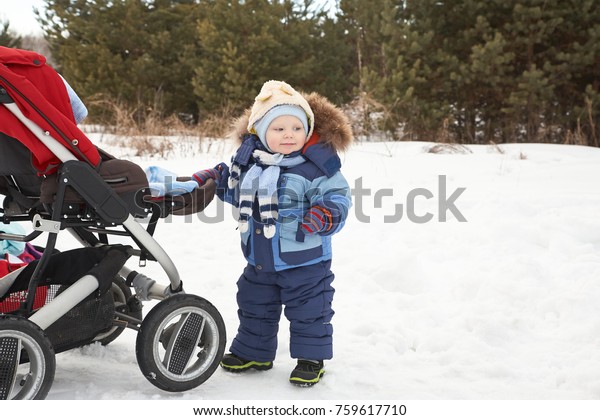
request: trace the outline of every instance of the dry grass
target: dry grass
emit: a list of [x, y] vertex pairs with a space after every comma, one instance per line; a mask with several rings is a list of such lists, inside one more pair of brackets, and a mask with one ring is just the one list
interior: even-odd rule
[[204, 118], [202, 118], [198, 125], [198, 131], [203, 137], [212, 138], [224, 138], [231, 129], [232, 119], [240, 113], [236, 109], [228, 105], [222, 108], [216, 113], [208, 115]]
[[565, 135], [564, 144], [600, 147], [600, 140], [598, 136], [596, 125], [594, 117], [593, 103], [591, 99], [585, 97], [585, 114], [582, 122], [582, 117], [577, 118], [577, 127], [573, 130], [568, 130]]
[[393, 133], [387, 132], [385, 129], [391, 114], [389, 109], [384, 105], [374, 99], [372, 95], [362, 92], [350, 103], [341, 108], [349, 118], [353, 133], [356, 138], [361, 138], [369, 140], [373, 137], [380, 139], [393, 139], [402, 138], [403, 136], [397, 132]]
[[118, 146], [134, 149], [136, 156], [154, 156], [166, 158], [174, 151], [174, 143], [178, 143], [178, 149], [199, 150], [210, 150], [219, 140], [224, 138], [230, 126], [232, 116], [225, 110], [218, 114], [208, 116], [197, 124], [187, 124], [175, 115], [165, 117], [160, 111], [158, 107], [131, 107], [112, 100], [99, 99], [91, 102], [90, 104], [106, 110], [110, 117], [110, 123], [103, 124], [111, 134], [116, 135], [119, 140], [115, 141]]
[[438, 143], [426, 149], [426, 153], [443, 154], [469, 154], [473, 153], [471, 149], [464, 145], [455, 143]]
[[[240, 113], [227, 105], [215, 113], [204, 116], [198, 124], [186, 123], [176, 116], [166, 116], [161, 112], [159, 104], [147, 108], [126, 106], [113, 100], [98, 99], [89, 104], [105, 110], [110, 117], [109, 132], [123, 139], [123, 146], [134, 149], [136, 155], [167, 157], [172, 153], [175, 145], [180, 149], [188, 149], [192, 154], [194, 150], [207, 151], [220, 144], [230, 130], [232, 118]], [[370, 140], [411, 140], [411, 134], [399, 128], [392, 134], [384, 128], [390, 121], [391, 111], [366, 93], [356, 98], [353, 102], [342, 108], [349, 118], [356, 138]], [[586, 99], [585, 110], [577, 121], [576, 129], [565, 131], [563, 144], [581, 145], [600, 147], [592, 100]], [[435, 144], [428, 148], [428, 153], [464, 154], [473, 153], [468, 147], [457, 142], [450, 129], [450, 119], [446, 118], [438, 129], [429, 133], [429, 137], [435, 139]], [[490, 147], [493, 151], [502, 154], [506, 153], [497, 143], [489, 142]], [[560, 128], [555, 126], [554, 134], [559, 136]]]
[[499, 145], [494, 142], [489, 141], [491, 142], [489, 143], [491, 150], [497, 153], [501, 154], [505, 154], [505, 151]]

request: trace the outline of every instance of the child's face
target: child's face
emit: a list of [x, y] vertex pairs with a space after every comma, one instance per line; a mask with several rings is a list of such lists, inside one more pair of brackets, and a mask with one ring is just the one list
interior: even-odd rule
[[283, 115], [274, 119], [269, 126], [266, 132], [266, 141], [269, 148], [275, 153], [280, 153], [286, 155], [301, 150], [306, 141], [306, 133], [303, 124], [297, 117], [289, 115]]

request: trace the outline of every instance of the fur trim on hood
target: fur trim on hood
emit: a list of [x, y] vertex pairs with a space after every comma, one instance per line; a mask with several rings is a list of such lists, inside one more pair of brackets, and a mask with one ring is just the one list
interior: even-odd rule
[[[346, 150], [350, 145], [353, 139], [353, 135], [350, 121], [342, 111], [323, 96], [314, 92], [312, 93], [303, 95], [308, 102], [314, 114], [315, 120], [314, 132], [313, 136], [309, 141], [314, 139], [315, 134], [319, 136], [319, 143], [331, 145], [336, 152], [341, 152]], [[228, 137], [240, 143], [245, 135], [249, 133], [247, 128], [252, 108], [248, 108], [243, 114], [233, 122], [232, 130]]]

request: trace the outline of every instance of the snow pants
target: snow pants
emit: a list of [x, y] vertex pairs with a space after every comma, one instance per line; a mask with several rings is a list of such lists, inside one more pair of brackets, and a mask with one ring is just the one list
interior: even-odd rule
[[230, 351], [243, 359], [263, 362], [274, 361], [278, 344], [277, 337], [282, 306], [285, 306], [284, 313], [290, 324], [290, 352], [292, 358], [323, 360], [331, 359], [333, 354], [332, 345], [333, 328], [330, 322], [334, 313], [332, 306], [334, 290], [331, 284], [335, 276], [330, 270], [331, 260], [308, 266], [298, 267], [277, 272], [262, 272], [252, 265], [247, 265], [237, 283], [238, 289], [237, 295], [239, 326], [237, 334], [232, 343]]

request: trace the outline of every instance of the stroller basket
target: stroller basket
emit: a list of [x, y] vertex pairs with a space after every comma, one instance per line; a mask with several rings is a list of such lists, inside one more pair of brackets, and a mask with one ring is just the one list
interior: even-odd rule
[[[48, 327], [45, 332], [53, 346], [56, 353], [71, 349], [92, 342], [96, 336], [112, 328], [114, 320], [115, 303], [112, 293], [105, 293], [94, 292], [68, 311]], [[103, 272], [102, 278], [114, 278], [117, 274], [112, 264], [108, 265], [106, 259], [115, 257], [114, 253], [109, 255], [110, 246], [101, 248], [83, 248], [56, 253], [50, 257], [45, 279], [35, 288], [34, 310], [38, 309], [51, 302], [78, 279], [92, 270], [113, 270]], [[34, 261], [22, 270], [12, 283], [4, 299], [0, 299], [0, 313], [6, 313], [17, 314], [26, 303], [30, 279], [39, 261]]]
[[[145, 172], [132, 162], [118, 159], [96, 147], [75, 124], [63, 81], [41, 55], [32, 52], [0, 47], [0, 194], [5, 197], [0, 212], [0, 221], [4, 223], [31, 222], [31, 231], [21, 236], [0, 231], [0, 240], [29, 242], [43, 235], [46, 239], [42, 255], [38, 260], [0, 279], [0, 399], [43, 399], [50, 391], [56, 368], [55, 353], [95, 342], [110, 344], [126, 327], [137, 331], [136, 358], [143, 376], [155, 386], [168, 392], [182, 392], [199, 386], [215, 372], [224, 350], [226, 338], [224, 322], [218, 310], [204, 298], [186, 293], [175, 263], [153, 237], [159, 221], [167, 216], [201, 212], [214, 198], [215, 185], [212, 181], [184, 196], [150, 198]], [[132, 257], [138, 258], [140, 267], [145, 267], [146, 261], [157, 262], [166, 276], [166, 285], [124, 265]], [[68, 231], [83, 247], [59, 252], [55, 247], [58, 235]], [[146, 315], [143, 310], [143, 301], [159, 300]], [[133, 245], [121, 245], [121, 238], [132, 239]], [[140, 219], [148, 222], [144, 228]]]

